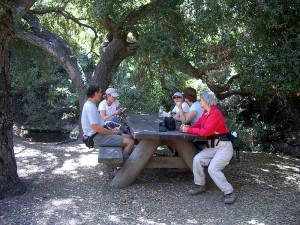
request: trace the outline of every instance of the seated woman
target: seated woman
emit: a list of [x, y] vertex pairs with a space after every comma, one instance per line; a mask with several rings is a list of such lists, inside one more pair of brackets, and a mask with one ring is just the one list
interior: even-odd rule
[[178, 105], [182, 105], [182, 108], [185, 116], [187, 116], [188, 112], [189, 112], [189, 108], [190, 108], [188, 104], [185, 102], [184, 101], [182, 93], [178, 92], [176, 92], [175, 94], [174, 92], [173, 98], [175, 105], [171, 112], [171, 114], [175, 120], [180, 121], [181, 121], [180, 118], [179, 110]]
[[196, 123], [203, 113], [204, 110], [201, 107], [199, 102], [197, 101], [196, 96], [196, 91], [194, 88], [188, 87], [190, 88], [186, 88], [184, 91], [185, 102], [190, 106], [189, 111], [188, 113], [184, 113], [183, 107], [183, 103], [179, 103], [177, 106], [179, 110], [179, 117], [177, 117], [177, 120], [181, 121], [183, 125], [184, 124], [190, 124], [192, 125]]
[[227, 135], [229, 132], [226, 126], [225, 120], [221, 112], [217, 107], [217, 100], [215, 94], [209, 90], [201, 94], [200, 103], [202, 108], [204, 108], [204, 113], [197, 123], [191, 126], [185, 125], [181, 125], [181, 130], [186, 133], [207, 137], [214, 136], [214, 139], [209, 140], [209, 146], [204, 149], [194, 157], [193, 162], [194, 186], [187, 194], [194, 195], [200, 194], [206, 191], [206, 187], [205, 185], [206, 181], [205, 177], [204, 166], [208, 166], [208, 173], [218, 187], [224, 194], [224, 204], [232, 204], [235, 202], [236, 198], [233, 187], [227, 180], [222, 171], [229, 163], [233, 155], [233, 147], [231, 142]]
[[98, 107], [98, 109], [100, 112], [100, 114], [103, 119], [105, 124], [108, 129], [114, 129], [116, 128], [121, 130], [123, 134], [128, 134], [129, 130], [121, 125], [121, 123], [118, 117], [118, 115], [126, 111], [126, 108], [119, 108], [119, 103], [117, 99], [118, 95], [118, 94], [114, 88], [108, 88], [105, 92], [105, 100], [101, 101]]
[[119, 108], [119, 103], [117, 100], [118, 94], [114, 88], [108, 88], [105, 92], [105, 99], [99, 103], [98, 109], [100, 112], [100, 114], [104, 121], [113, 121], [113, 122], [121, 124], [119, 118], [116, 116], [119, 115], [126, 110], [126, 108], [122, 110], [122, 109]]

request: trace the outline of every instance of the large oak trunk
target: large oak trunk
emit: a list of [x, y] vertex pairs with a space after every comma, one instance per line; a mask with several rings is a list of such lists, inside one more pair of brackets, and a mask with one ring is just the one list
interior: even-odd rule
[[110, 82], [111, 84], [113, 74], [116, 72], [120, 64], [125, 58], [129, 56], [130, 55], [126, 52], [125, 41], [125, 40], [120, 37], [116, 36], [111, 40], [110, 40], [107, 47], [101, 49], [101, 57], [99, 62], [97, 65], [93, 74], [92, 82], [95, 83], [99, 84], [101, 88], [105, 91], [109, 86]]
[[12, 115], [10, 94], [11, 86], [11, 82], [9, 70], [10, 64], [10, 41], [13, 36], [14, 26], [12, 16], [9, 11], [5, 11], [0, 7], [0, 52], [0, 75], [1, 79], [0, 86], [0, 200], [6, 197], [24, 193], [27, 190], [20, 180], [17, 173], [17, 167], [15, 158], [14, 154], [13, 143], [13, 117]]

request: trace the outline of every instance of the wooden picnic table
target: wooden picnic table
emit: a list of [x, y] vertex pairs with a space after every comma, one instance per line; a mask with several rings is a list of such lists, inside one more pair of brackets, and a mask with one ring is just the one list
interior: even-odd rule
[[[174, 131], [159, 132], [159, 124], [165, 118], [161, 118], [155, 115], [138, 114], [134, 115], [129, 115], [126, 119], [132, 135], [136, 139], [140, 141], [111, 182], [111, 186], [118, 188], [122, 188], [131, 185], [137, 178], [144, 168], [188, 168], [192, 171], [192, 164], [196, 149], [191, 142], [193, 141], [207, 141], [206, 137], [202, 137], [181, 132], [179, 128], [180, 128], [181, 123], [176, 123], [176, 130]], [[179, 153], [179, 157], [165, 156], [161, 157], [153, 156], [158, 147], [162, 145], [170, 146]]]

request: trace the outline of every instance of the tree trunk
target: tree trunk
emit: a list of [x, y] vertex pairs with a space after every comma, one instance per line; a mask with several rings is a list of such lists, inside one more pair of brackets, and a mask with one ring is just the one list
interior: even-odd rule
[[7, 197], [25, 193], [26, 189], [20, 180], [17, 173], [17, 167], [15, 158], [14, 154], [13, 143], [13, 119], [11, 105], [11, 84], [9, 68], [10, 66], [10, 41], [13, 36], [14, 28], [13, 19], [10, 11], [7, 11], [0, 7], [0, 75], [1, 79], [0, 86], [0, 199]]
[[102, 90], [105, 91], [108, 87], [112, 80], [112, 76], [117, 70], [120, 64], [124, 59], [125, 58], [129, 56], [125, 44], [125, 40], [124, 40], [116, 35], [109, 43], [107, 47], [103, 48], [102, 48], [100, 61], [99, 62], [96, 67], [94, 73], [93, 72], [92, 82], [95, 83], [99, 84]]

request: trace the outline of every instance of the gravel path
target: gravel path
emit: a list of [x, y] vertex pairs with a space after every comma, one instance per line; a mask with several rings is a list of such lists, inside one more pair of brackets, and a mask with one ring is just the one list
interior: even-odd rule
[[291, 224], [296, 225], [300, 224], [300, 160], [278, 155], [241, 153], [241, 163], [235, 163], [226, 167], [224, 171], [227, 178], [233, 185], [238, 197], [237, 202], [232, 205], [224, 205], [222, 201], [222, 194], [209, 178], [208, 181], [209, 192], [194, 197], [187, 195], [187, 191], [192, 184], [193, 178], [192, 173], [188, 172], [179, 173], [165, 169], [146, 169], [140, 176], [135, 184], [125, 189], [112, 189], [109, 185], [112, 178], [111, 170], [104, 165], [97, 163], [97, 152], [86, 148], [80, 141], [60, 145], [52, 144], [30, 143], [15, 137], [15, 152], [18, 165], [18, 172], [28, 189], [24, 195], [0, 200], [0, 224], [113, 224], [144, 224], [148, 225], [181, 224], [243, 224], [258, 225]]

